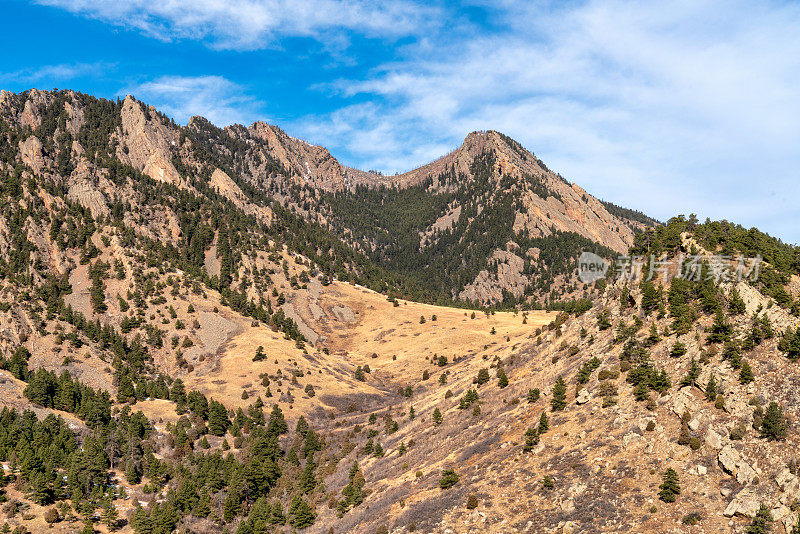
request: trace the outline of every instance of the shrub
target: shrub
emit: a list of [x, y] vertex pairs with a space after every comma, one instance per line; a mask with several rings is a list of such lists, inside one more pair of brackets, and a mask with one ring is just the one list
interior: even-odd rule
[[702, 519], [702, 515], [698, 512], [692, 512], [682, 517], [682, 523], [686, 525], [695, 525], [699, 523]]
[[479, 503], [478, 500], [477, 496], [473, 494], [471, 494], [467, 499], [466, 505], [467, 509], [471, 510], [477, 508]]
[[554, 488], [554, 481], [550, 475], [545, 475], [542, 480], [541, 482], [543, 487], [544, 488], [549, 490]]
[[447, 469], [442, 472], [442, 476], [439, 483], [441, 489], [448, 489], [454, 486], [459, 480], [459, 476], [451, 469]]
[[614, 380], [619, 378], [620, 374], [618, 371], [610, 369], [602, 369], [598, 374], [598, 381], [610, 380]]
[[59, 515], [58, 511], [54, 508], [48, 508], [45, 512], [43, 517], [45, 521], [49, 524], [55, 523], [59, 521]]
[[475, 377], [474, 383], [478, 385], [482, 385], [486, 383], [490, 380], [488, 369], [483, 368], [479, 370], [476, 379]]
[[730, 435], [730, 440], [742, 440], [746, 432], [745, 424], [738, 424], [731, 430]]

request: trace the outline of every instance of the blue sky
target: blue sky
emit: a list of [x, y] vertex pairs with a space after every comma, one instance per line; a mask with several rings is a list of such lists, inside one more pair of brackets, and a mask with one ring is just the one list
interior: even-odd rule
[[464, 2], [317, 0], [38, 0], [4, 0], [0, 89], [70, 88], [110, 98], [131, 93], [185, 123], [191, 115], [203, 115], [219, 126], [263, 120], [277, 124], [291, 134], [325, 146], [346, 165], [392, 173], [407, 170], [454, 149], [471, 130], [497, 129], [520, 141], [555, 170], [601, 198], [641, 210], [662, 220], [681, 212], [759, 227], [791, 243], [800, 239], [800, 3], [711, 0], [649, 2], [476, 0]]

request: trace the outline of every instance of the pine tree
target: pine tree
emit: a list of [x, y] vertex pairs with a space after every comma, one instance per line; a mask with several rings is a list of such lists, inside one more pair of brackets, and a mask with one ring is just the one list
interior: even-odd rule
[[646, 339], [645, 338], [645, 343], [650, 346], [657, 344], [661, 339], [658, 333], [657, 328], [655, 323], [651, 323], [649, 333]]
[[732, 314], [736, 315], [743, 314], [746, 310], [745, 303], [737, 289], [733, 288], [730, 295], [729, 302], [729, 309]]
[[717, 394], [717, 384], [715, 378], [713, 374], [711, 374], [708, 382], [704, 391], [706, 399], [710, 401], [715, 401]]
[[274, 404], [270, 416], [267, 428], [267, 433], [273, 435], [283, 434], [288, 432], [288, 426], [286, 422], [282, 411], [278, 404]]
[[291, 517], [290, 524], [297, 529], [302, 529], [307, 527], [313, 525], [316, 518], [316, 514], [306, 501], [299, 496], [295, 496], [292, 501], [289, 510], [289, 514]]
[[538, 428], [538, 433], [543, 434], [549, 430], [549, 420], [547, 414], [543, 411], [540, 416]]
[[610, 312], [607, 310], [603, 310], [598, 314], [597, 319], [597, 325], [600, 331], [606, 330], [611, 327], [610, 316]]
[[685, 412], [681, 420], [681, 428], [679, 436], [677, 442], [680, 445], [689, 445], [692, 436], [688, 425], [689, 419], [688, 413]]
[[438, 425], [442, 423], [443, 418], [441, 413], [438, 407], [436, 408], [435, 408], [433, 412], [432, 417], [434, 424], [438, 426]]
[[748, 527], [745, 534], [766, 534], [772, 530], [770, 524], [773, 520], [769, 509], [762, 503], [757, 513], [752, 522]]
[[497, 372], [498, 380], [498, 385], [500, 388], [504, 388], [509, 385], [508, 384], [509, 382], [506, 374], [503, 368], [499, 368]]
[[299, 481], [299, 488], [302, 493], [307, 494], [312, 493], [317, 484], [317, 481], [314, 474], [315, 465], [313, 461], [313, 456], [309, 456]]
[[527, 401], [530, 403], [534, 403], [538, 401], [540, 397], [540, 392], [539, 388], [532, 388], [534, 389], [529, 389], [527, 396]]
[[779, 441], [786, 439], [787, 429], [787, 425], [784, 417], [782, 408], [775, 402], [771, 402], [768, 406], [761, 424], [760, 428], [762, 436], [772, 441]]
[[722, 310], [717, 310], [715, 316], [715, 320], [711, 327], [711, 333], [708, 337], [708, 343], [717, 343], [724, 342], [729, 340], [733, 330], [731, 324], [728, 323]]
[[687, 374], [681, 381], [680, 385], [682, 387], [694, 385], [699, 377], [701, 370], [699, 365], [693, 356], [690, 361], [690, 365]]
[[118, 513], [116, 508], [111, 498], [106, 498], [103, 502], [103, 509], [102, 516], [103, 522], [109, 529], [113, 530], [116, 528], [118, 519]]
[[183, 381], [178, 377], [173, 383], [172, 388], [170, 392], [170, 400], [175, 403], [180, 407], [182, 407], [187, 403], [187, 398], [185, 388]]
[[135, 399], [135, 391], [133, 383], [130, 378], [127, 374], [122, 374], [119, 379], [117, 393], [117, 397], [120, 402], [126, 402], [130, 399]]
[[659, 498], [663, 501], [669, 503], [675, 502], [677, 497], [681, 492], [678, 474], [674, 469], [668, 468], [665, 472], [662, 479], [662, 483], [659, 487]]
[[567, 389], [566, 384], [562, 377], [559, 376], [553, 388], [552, 392], [551, 407], [552, 411], [562, 411], [566, 406], [566, 393]]
[[747, 361], [743, 361], [740, 373], [739, 379], [742, 384], [747, 384], [754, 381], [754, 375], [750, 365]]
[[138, 484], [141, 479], [135, 463], [131, 458], [126, 464], [125, 477], [127, 481], [131, 484]]
[[680, 341], [676, 341], [672, 348], [670, 352], [670, 357], [678, 357], [682, 356], [687, 353], [687, 348], [685, 344]]
[[539, 432], [533, 428], [529, 428], [525, 433], [525, 442], [523, 446], [523, 452], [530, 452], [538, 445], [539, 441]]

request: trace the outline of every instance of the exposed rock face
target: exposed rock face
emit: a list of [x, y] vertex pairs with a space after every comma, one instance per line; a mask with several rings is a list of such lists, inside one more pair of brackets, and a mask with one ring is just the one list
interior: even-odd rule
[[[259, 121], [250, 126], [248, 130], [251, 135], [264, 142], [262, 147], [266, 154], [274, 158], [287, 169], [300, 178], [301, 182], [326, 190], [339, 190], [358, 183], [364, 183], [374, 179], [373, 175], [343, 166], [323, 147], [305, 142], [290, 136], [279, 128]], [[236, 135], [236, 127], [227, 129], [230, 134]]]
[[225, 197], [238, 207], [248, 214], [253, 214], [268, 222], [271, 218], [271, 211], [269, 207], [253, 205], [249, 202], [239, 186], [223, 171], [219, 169], [215, 169], [212, 174], [210, 185], [220, 194]]
[[43, 146], [40, 140], [36, 136], [31, 136], [20, 143], [20, 153], [23, 163], [29, 166], [37, 174], [41, 172], [45, 164], [43, 152]]
[[95, 218], [101, 215], [105, 216], [110, 213], [106, 198], [101, 191], [94, 186], [89, 178], [85, 176], [74, 178], [68, 190], [68, 198], [80, 204], [89, 209]]
[[777, 475], [775, 481], [778, 486], [783, 493], [780, 499], [783, 504], [791, 505], [796, 500], [800, 499], [800, 478], [793, 474], [787, 467]]
[[131, 165], [154, 179], [179, 185], [180, 177], [171, 160], [169, 145], [177, 143], [177, 132], [161, 123], [158, 117], [147, 119], [140, 103], [128, 95], [123, 103], [121, 114], [123, 137], [122, 142], [128, 149], [127, 155], [123, 149], [119, 151], [118, 156], [123, 161], [127, 160]]
[[503, 290], [509, 291], [516, 297], [522, 296], [528, 281], [523, 274], [524, 260], [512, 252], [497, 250], [492, 257], [492, 263], [496, 265], [497, 270], [495, 274], [484, 270], [480, 272], [472, 284], [468, 285], [459, 295], [461, 299], [485, 303], [501, 300]]

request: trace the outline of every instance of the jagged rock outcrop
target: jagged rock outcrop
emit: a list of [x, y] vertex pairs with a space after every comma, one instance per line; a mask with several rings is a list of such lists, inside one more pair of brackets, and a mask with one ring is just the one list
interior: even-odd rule
[[121, 111], [122, 131], [121, 147], [118, 151], [117, 155], [123, 162], [127, 162], [135, 168], [154, 179], [174, 184], [180, 184], [180, 175], [172, 163], [169, 146], [177, 144], [178, 136], [177, 131], [164, 125], [159, 118], [151, 113], [149, 120], [145, 115], [142, 104], [129, 95], [124, 100]]
[[19, 147], [20, 151], [20, 155], [23, 163], [27, 165], [32, 169], [34, 173], [40, 173], [45, 165], [45, 158], [43, 152], [43, 146], [40, 140], [36, 136], [31, 136], [21, 142]]
[[496, 266], [496, 273], [491, 273], [486, 270], [481, 271], [473, 282], [464, 288], [458, 297], [464, 300], [483, 303], [494, 302], [502, 299], [503, 290], [510, 291], [516, 298], [522, 295], [528, 282], [527, 277], [523, 274], [524, 260], [513, 252], [498, 250], [492, 256], [490, 264]]

